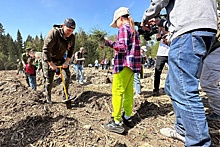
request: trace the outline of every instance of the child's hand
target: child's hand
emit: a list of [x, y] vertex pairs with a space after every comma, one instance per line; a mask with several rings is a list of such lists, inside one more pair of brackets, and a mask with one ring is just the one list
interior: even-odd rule
[[99, 46], [103, 49], [105, 46], [105, 40], [100, 41], [98, 42]]

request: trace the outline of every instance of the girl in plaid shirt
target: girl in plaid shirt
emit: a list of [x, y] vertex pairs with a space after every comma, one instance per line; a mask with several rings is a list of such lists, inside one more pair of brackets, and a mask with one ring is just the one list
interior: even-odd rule
[[[110, 26], [114, 28], [118, 28], [118, 34], [115, 42], [111, 41], [106, 38], [105, 41], [105, 45], [110, 47], [114, 49], [115, 53], [114, 60], [114, 70], [112, 90], [112, 104], [113, 106], [112, 119], [109, 123], [103, 126], [109, 131], [119, 133], [124, 133], [124, 128], [121, 123], [121, 117], [124, 124], [129, 127], [133, 127], [134, 125], [131, 119], [133, 104], [133, 98], [134, 94], [133, 89], [134, 73], [140, 73], [141, 67], [140, 43], [140, 39], [134, 28], [134, 22], [129, 13], [129, 9], [125, 7], [121, 7], [115, 11], [113, 21]], [[124, 109], [123, 115], [121, 115], [122, 105]]]

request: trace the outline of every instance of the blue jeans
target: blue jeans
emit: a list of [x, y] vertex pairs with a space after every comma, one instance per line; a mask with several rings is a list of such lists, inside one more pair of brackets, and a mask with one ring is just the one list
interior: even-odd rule
[[84, 78], [84, 70], [82, 66], [83, 65], [77, 64], [76, 65], [75, 63], [74, 68], [76, 72], [76, 81], [78, 81], [79, 79], [79, 70], [81, 74], [80, 78], [80, 83], [81, 82], [83, 82]]
[[166, 93], [170, 96], [174, 110], [175, 116], [176, 116], [175, 127], [178, 133], [185, 136], [186, 141], [185, 146], [196, 146], [209, 147], [211, 143], [210, 137], [203, 104], [201, 98], [199, 97], [198, 84], [199, 82], [198, 77], [198, 73], [200, 72], [202, 64], [202, 57], [206, 54], [212, 43], [215, 35], [215, 33], [202, 31], [196, 31], [184, 34], [178, 37], [173, 40], [170, 46], [169, 56], [168, 60], [169, 66], [168, 74], [166, 79], [165, 88]]
[[36, 76], [28, 76], [28, 78], [30, 85], [31, 89], [36, 90]]
[[135, 94], [141, 94], [141, 88], [140, 77], [140, 73], [134, 73], [134, 84], [135, 90]]

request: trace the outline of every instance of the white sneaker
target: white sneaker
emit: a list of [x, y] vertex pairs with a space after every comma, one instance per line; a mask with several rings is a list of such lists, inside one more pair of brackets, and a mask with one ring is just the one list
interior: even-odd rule
[[79, 83], [82, 85], [84, 83], [80, 81]]
[[162, 128], [161, 130], [160, 128], [160, 133], [165, 136], [171, 138], [177, 139], [183, 142], [184, 144], [185, 142], [185, 137], [181, 135], [173, 128]]

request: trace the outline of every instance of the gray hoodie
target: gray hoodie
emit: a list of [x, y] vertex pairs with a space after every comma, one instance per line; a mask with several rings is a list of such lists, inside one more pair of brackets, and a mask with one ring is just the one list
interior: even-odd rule
[[171, 40], [182, 34], [196, 29], [207, 28], [215, 30], [217, 30], [217, 4], [216, 0], [151, 0], [150, 6], [149, 7], [146, 11], [143, 16], [143, 20], [141, 21], [148, 21], [153, 18], [158, 14], [159, 14], [162, 9], [165, 8], [168, 15], [168, 21], [169, 33], [170, 31], [172, 37]]

